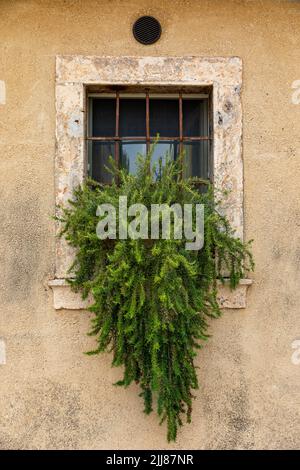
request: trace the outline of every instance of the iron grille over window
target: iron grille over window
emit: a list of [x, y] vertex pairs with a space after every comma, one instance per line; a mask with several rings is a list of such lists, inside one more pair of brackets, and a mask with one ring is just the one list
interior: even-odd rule
[[113, 94], [105, 94], [89, 97], [89, 113], [87, 138], [88, 142], [88, 174], [94, 179], [102, 183], [111, 183], [111, 175], [107, 170], [109, 156], [113, 156], [119, 166], [127, 168], [130, 173], [134, 174], [136, 170], [136, 157], [137, 153], [145, 154], [154, 140], [160, 135], [152, 159], [153, 163], [168, 154], [170, 158], [176, 159], [179, 155], [183, 155], [183, 177], [196, 176], [209, 180], [211, 174], [210, 151], [211, 141], [209, 119], [209, 96], [178, 93], [174, 94], [153, 94], [148, 92], [133, 94], [119, 93], [118, 91]]

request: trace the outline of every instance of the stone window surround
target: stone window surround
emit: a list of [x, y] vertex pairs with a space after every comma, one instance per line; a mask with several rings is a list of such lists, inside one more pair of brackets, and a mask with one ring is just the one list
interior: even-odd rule
[[[243, 240], [243, 171], [242, 148], [242, 112], [241, 99], [242, 77], [242, 60], [237, 57], [218, 57], [208, 58], [196, 56], [178, 57], [118, 57], [69, 55], [56, 57], [56, 146], [55, 169], [56, 205], [65, 205], [70, 198], [73, 188], [82, 182], [86, 173], [86, 149], [85, 140], [86, 114], [86, 87], [90, 85], [129, 85], [153, 86], [157, 85], [172, 86], [211, 86], [213, 90], [213, 163], [214, 187], [230, 191], [223, 205], [223, 209], [239, 237]], [[68, 269], [72, 262], [73, 252], [64, 239], [56, 238], [55, 279], [48, 282], [54, 293], [54, 309], [84, 309], [87, 305], [78, 294], [72, 292], [66, 280], [69, 276]], [[245, 308], [247, 287], [251, 284], [251, 280], [245, 278], [234, 292], [221, 285], [219, 295], [220, 305], [225, 308]]]

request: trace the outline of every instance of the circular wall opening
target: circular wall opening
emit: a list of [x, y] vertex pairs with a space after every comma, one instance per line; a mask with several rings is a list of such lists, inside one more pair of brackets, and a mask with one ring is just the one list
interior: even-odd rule
[[136, 40], [142, 44], [146, 45], [150, 45], [158, 41], [161, 35], [162, 30], [159, 21], [155, 18], [151, 16], [142, 16], [136, 20], [133, 26], [133, 34]]

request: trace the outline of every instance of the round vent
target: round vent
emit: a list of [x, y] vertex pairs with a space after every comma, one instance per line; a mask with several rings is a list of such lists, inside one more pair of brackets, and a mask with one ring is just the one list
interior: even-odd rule
[[134, 23], [133, 28], [133, 34], [136, 40], [141, 43], [145, 45], [149, 45], [154, 43], [160, 39], [161, 33], [161, 26], [158, 20], [151, 16], [142, 16]]

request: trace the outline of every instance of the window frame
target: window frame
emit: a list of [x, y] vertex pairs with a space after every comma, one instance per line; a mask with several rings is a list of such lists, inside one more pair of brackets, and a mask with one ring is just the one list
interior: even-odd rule
[[[86, 125], [86, 95], [87, 89], [99, 90], [99, 87], [135, 87], [192, 87], [212, 87], [213, 157], [213, 186], [219, 191], [230, 191], [222, 205], [222, 210], [227, 216], [237, 236], [243, 239], [243, 170], [242, 147], [242, 107], [241, 100], [242, 78], [242, 60], [237, 57], [168, 56], [164, 57], [157, 56], [153, 57], [96, 56], [68, 55], [56, 57], [56, 144], [55, 167], [55, 191], [57, 207], [67, 205], [75, 187], [83, 182], [87, 172], [87, 158], [85, 134]], [[68, 270], [74, 258], [74, 252], [63, 238], [56, 238], [56, 249], [55, 278], [63, 279], [73, 276]], [[60, 232], [60, 226], [57, 222], [56, 230]]]

